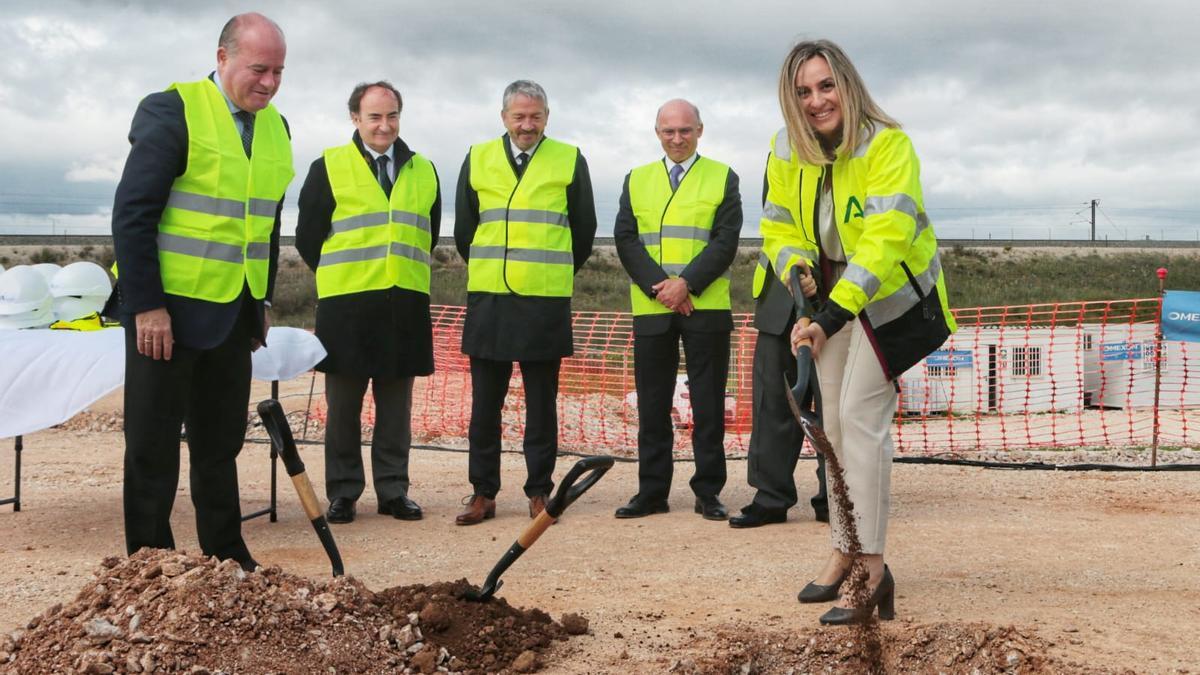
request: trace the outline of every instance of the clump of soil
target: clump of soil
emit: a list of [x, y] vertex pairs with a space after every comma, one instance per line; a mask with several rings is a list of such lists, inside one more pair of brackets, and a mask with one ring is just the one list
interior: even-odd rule
[[878, 667], [890, 673], [967, 673], [983, 675], [993, 673], [1021, 674], [1050, 673], [1085, 675], [1109, 672], [1054, 658], [1047, 653], [1049, 645], [1035, 633], [1012, 626], [994, 626], [983, 624], [938, 623], [923, 625], [890, 624], [881, 628], [880, 658], [878, 662], [867, 658], [858, 637], [845, 628], [831, 627], [788, 633], [733, 629], [718, 631], [706, 653], [694, 659], [678, 659], [669, 666], [671, 672], [691, 674], [740, 673], [746, 675], [765, 673], [862, 672]]
[[566, 640], [569, 632], [542, 610], [512, 608], [501, 597], [484, 604], [459, 599], [469, 586], [466, 581], [391, 588], [375, 594], [350, 576], [319, 583], [282, 572], [277, 566], [246, 573], [235, 563], [173, 551], [143, 550], [128, 558], [106, 558], [92, 581], [68, 605], [55, 605], [29, 621], [26, 628], [0, 637], [0, 671], [20, 673], [72, 672], [93, 673], [182, 673], [257, 672], [288, 673], [477, 673], [534, 672], [542, 666], [545, 651], [555, 640]]

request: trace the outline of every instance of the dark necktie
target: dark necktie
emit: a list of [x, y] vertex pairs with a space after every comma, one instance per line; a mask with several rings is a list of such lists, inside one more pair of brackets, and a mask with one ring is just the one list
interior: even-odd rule
[[379, 155], [376, 159], [376, 169], [378, 180], [386, 195], [390, 196], [393, 185], [388, 168], [389, 157], [386, 155]]
[[517, 168], [517, 176], [521, 177], [525, 171], [530, 158], [528, 153], [524, 152], [520, 152], [516, 158]]
[[673, 191], [677, 190], [684, 170], [681, 165], [676, 164], [670, 171], [670, 178], [672, 190]]
[[254, 129], [254, 114], [247, 111], [238, 111], [236, 115], [242, 123], [241, 138], [245, 153], [248, 158], [251, 156], [251, 152]]

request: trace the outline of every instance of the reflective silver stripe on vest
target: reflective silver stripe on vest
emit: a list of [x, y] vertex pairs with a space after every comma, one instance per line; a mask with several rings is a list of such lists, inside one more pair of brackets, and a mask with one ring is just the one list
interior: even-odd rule
[[774, 144], [774, 153], [777, 158], [785, 162], [790, 162], [791, 158], [790, 138], [789, 138], [786, 126], [778, 131], [775, 137]]
[[873, 196], [867, 198], [864, 207], [864, 218], [892, 211], [896, 211], [906, 214], [915, 221], [918, 216], [918, 209], [915, 200], [905, 192], [891, 195], [885, 196]]
[[768, 219], [777, 222], [793, 225], [795, 224], [791, 212], [786, 208], [769, 201], [765, 201], [763, 208], [763, 216]]
[[388, 224], [389, 221], [387, 212], [373, 212], [357, 215], [338, 220], [331, 223], [331, 233], [335, 235], [345, 233], [357, 229]]
[[868, 300], [873, 297], [881, 285], [881, 280], [874, 274], [864, 267], [856, 264], [851, 261], [847, 266], [842, 278], [856, 285], [863, 290]]
[[853, 153], [853, 158], [860, 158], [866, 155], [872, 142], [876, 136], [877, 130], [874, 124], [869, 124], [867, 128], [867, 136], [862, 140], [861, 140]]
[[708, 242], [710, 236], [710, 230], [705, 228], [681, 225], [661, 225], [661, 232], [663, 236], [671, 238], [696, 240]]
[[430, 219], [412, 212], [396, 210], [391, 210], [391, 217], [393, 222], [413, 226], [426, 232], [430, 231]]
[[239, 246], [190, 238], [172, 234], [160, 232], [157, 237], [158, 250], [184, 255], [206, 259], [241, 264], [244, 259], [243, 251]]
[[246, 211], [246, 203], [236, 200], [220, 198], [173, 190], [169, 196], [166, 207], [223, 217], [244, 219]]
[[788, 259], [793, 255], [804, 257], [804, 251], [795, 247], [785, 246], [779, 252], [775, 261], [774, 268], [777, 273], [781, 273], [785, 270]]
[[409, 259], [423, 264], [428, 265], [430, 261], [430, 257], [428, 252], [413, 246], [397, 242], [392, 242], [390, 249], [391, 254], [397, 256]]
[[530, 209], [508, 209], [498, 208], [485, 210], [480, 213], [480, 224], [504, 220], [520, 222], [541, 223], [565, 227], [569, 225], [568, 217], [564, 214], [551, 211]]
[[870, 216], [891, 211], [897, 211], [908, 215], [914, 219], [915, 223], [914, 242], [931, 224], [925, 212], [918, 212], [916, 203], [910, 195], [899, 193], [894, 195], [879, 197], [871, 197], [867, 198], [864, 211], [864, 217]]
[[[881, 326], [898, 318], [920, 301], [913, 284], [907, 282], [894, 293], [886, 298], [868, 304], [865, 309], [866, 314], [874, 326]], [[940, 256], [935, 253], [927, 270], [914, 276], [924, 296], [931, 293], [941, 272]]]
[[265, 199], [255, 198], [250, 198], [248, 206], [248, 211], [251, 216], [273, 218], [277, 211], [278, 202]]
[[388, 255], [389, 247], [386, 245], [342, 250], [322, 253], [319, 262], [319, 267], [384, 258]]
[[758, 260], [758, 264], [765, 270], [771, 266], [771, 262], [769, 258], [764, 251], [760, 250], [760, 254]]
[[512, 261], [557, 264], [574, 264], [573, 253], [569, 252], [540, 250], [541, 249], [508, 249], [502, 246], [476, 246], [472, 245], [469, 255], [474, 259], [504, 259], [507, 250], [507, 259]]
[[659, 246], [661, 242], [661, 233], [657, 232], [646, 232], [639, 235], [640, 240], [644, 246]]
[[249, 242], [246, 248], [246, 258], [250, 260], [265, 260], [269, 259], [270, 248], [270, 244], [266, 242]]

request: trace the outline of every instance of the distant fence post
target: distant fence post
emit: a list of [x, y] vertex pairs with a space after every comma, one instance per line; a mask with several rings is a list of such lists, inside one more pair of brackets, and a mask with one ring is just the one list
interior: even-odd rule
[[1156, 272], [1159, 282], [1159, 304], [1156, 321], [1155, 344], [1155, 380], [1153, 404], [1153, 421], [1151, 466], [1156, 467], [1161, 423], [1160, 416], [1161, 373], [1162, 369], [1163, 347], [1162, 309], [1167, 271], [1166, 267], [1159, 267]]

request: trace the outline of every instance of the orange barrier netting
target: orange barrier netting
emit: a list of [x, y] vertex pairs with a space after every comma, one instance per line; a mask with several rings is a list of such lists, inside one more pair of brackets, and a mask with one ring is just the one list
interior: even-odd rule
[[[961, 451], [1093, 447], [1145, 447], [1155, 441], [1165, 448], [1200, 444], [1200, 422], [1189, 419], [1189, 412], [1200, 407], [1200, 344], [1158, 341], [1160, 298], [963, 309], [954, 311], [960, 329], [942, 348], [901, 376], [899, 405], [893, 432], [898, 454], [932, 454]], [[628, 313], [576, 312], [574, 316], [575, 355], [563, 361], [558, 405], [560, 446], [563, 451], [636, 453], [637, 421], [633, 368], [632, 319]], [[413, 436], [420, 443], [465, 447], [470, 414], [470, 362], [460, 349], [465, 307], [435, 305], [432, 309], [436, 374], [416, 381], [412, 414]], [[732, 456], [746, 454], [751, 420], [751, 374], [756, 333], [750, 314], [735, 314], [726, 409], [726, 450]], [[508, 446], [519, 449], [524, 430], [524, 406], [519, 371], [516, 367], [504, 412], [504, 438]], [[691, 415], [682, 363], [673, 406], [677, 451], [690, 448]], [[369, 393], [364, 408], [364, 423], [374, 422]], [[324, 419], [323, 400], [317, 404], [316, 417]]]

